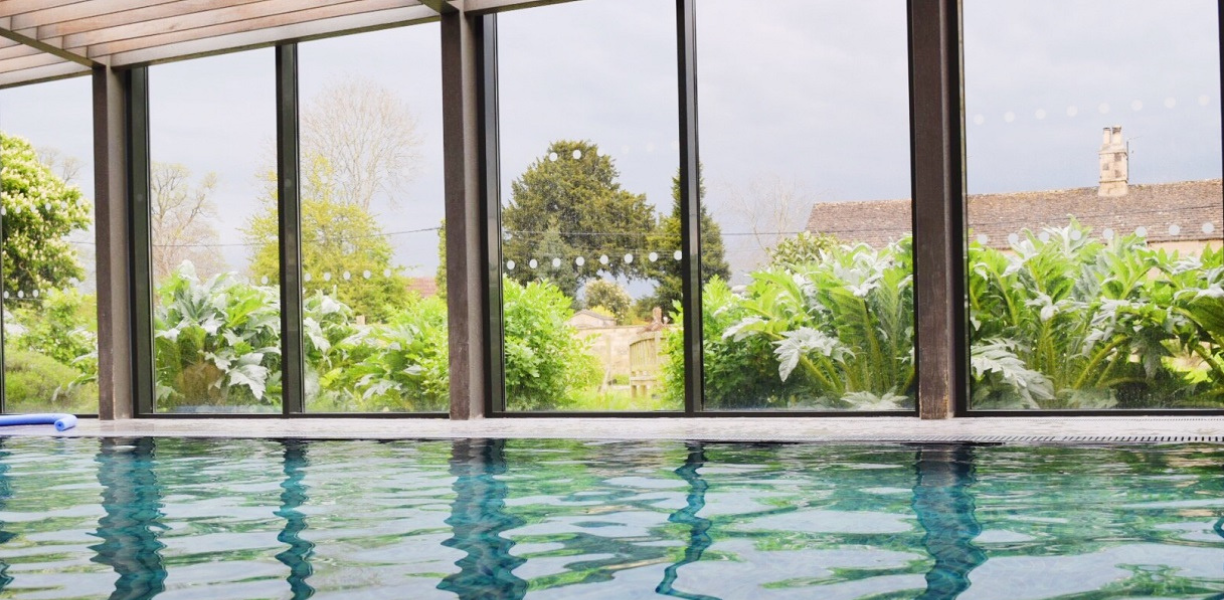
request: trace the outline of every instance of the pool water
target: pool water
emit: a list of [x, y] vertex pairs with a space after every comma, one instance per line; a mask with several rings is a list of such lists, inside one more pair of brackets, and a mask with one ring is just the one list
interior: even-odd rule
[[243, 440], [0, 438], [0, 598], [398, 598], [522, 598], [851, 599], [1224, 598], [1224, 446], [1108, 447], [778, 445], [497, 440], [362, 442]]

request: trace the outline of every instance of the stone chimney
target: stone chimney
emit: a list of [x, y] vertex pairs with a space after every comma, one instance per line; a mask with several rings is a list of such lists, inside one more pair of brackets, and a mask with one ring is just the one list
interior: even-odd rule
[[1103, 128], [1103, 143], [1099, 153], [1100, 159], [1100, 175], [1098, 196], [1103, 197], [1116, 197], [1125, 196], [1128, 192], [1128, 149], [1122, 137], [1122, 128], [1118, 126]]

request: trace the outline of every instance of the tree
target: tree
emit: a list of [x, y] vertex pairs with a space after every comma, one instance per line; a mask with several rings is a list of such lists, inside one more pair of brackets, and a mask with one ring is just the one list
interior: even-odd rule
[[606, 310], [616, 319], [618, 324], [627, 324], [631, 316], [632, 298], [627, 291], [612, 281], [599, 280], [587, 283], [583, 290], [584, 298], [584, 303], [587, 309], [594, 309], [601, 308]]
[[[671, 214], [660, 219], [656, 232], [652, 235], [650, 244], [660, 255], [658, 261], [649, 263], [647, 273], [657, 281], [656, 292], [639, 303], [639, 312], [644, 316], [650, 314], [654, 307], [659, 307], [666, 313], [673, 313], [675, 304], [682, 299], [681, 261], [674, 259], [674, 252], [682, 250], [681, 231], [680, 181], [678, 175], [673, 178], [672, 192], [673, 202]], [[715, 277], [727, 281], [730, 277], [730, 269], [726, 259], [720, 225], [709, 215], [704, 202], [700, 207], [701, 280], [703, 285], [708, 283]], [[699, 198], [705, 198], [704, 176], [699, 182]]]
[[813, 203], [809, 193], [796, 182], [787, 181], [776, 175], [769, 174], [756, 177], [749, 181], [746, 190], [730, 186], [726, 189], [726, 207], [743, 226], [750, 235], [749, 248], [741, 248], [747, 255], [747, 262], [757, 266], [767, 262], [771, 249], [782, 240], [805, 230]]
[[219, 238], [211, 223], [217, 216], [216, 209], [210, 198], [218, 183], [217, 174], [208, 172], [198, 182], [192, 183], [192, 172], [185, 165], [153, 162], [151, 166], [150, 177], [151, 206], [150, 223], [154, 249], [151, 256], [154, 278], [159, 281], [168, 276], [184, 262], [192, 262], [197, 274], [205, 279], [224, 270], [225, 262], [212, 246]]
[[[351, 307], [356, 315], [382, 322], [408, 301], [407, 281], [399, 267], [392, 267], [393, 248], [375, 217], [359, 205], [336, 200], [337, 189], [330, 165], [323, 156], [304, 156], [301, 208], [302, 265], [310, 280], [302, 282], [307, 295], [321, 290]], [[249, 240], [259, 244], [251, 268], [253, 277], [261, 281], [266, 276], [270, 284], [279, 280], [278, 214], [275, 194], [262, 199], [266, 209], [251, 220], [244, 232]]]
[[[598, 277], [599, 270], [613, 277], [641, 277], [641, 260], [625, 261], [625, 254], [638, 254], [655, 226], [654, 209], [647, 204], [645, 195], [632, 193], [621, 188], [614, 160], [600, 152], [597, 145], [588, 141], [559, 140], [551, 143], [543, 156], [535, 160], [511, 186], [511, 200], [502, 213], [506, 238], [503, 243], [503, 257], [516, 263], [516, 269], [506, 271], [508, 276], [522, 283], [541, 280], [552, 281], [572, 300], [585, 281]], [[599, 260], [601, 256], [609, 257], [606, 265]]]
[[20, 137], [0, 134], [0, 164], [4, 164], [0, 177], [3, 202], [3, 290], [9, 297], [9, 302], [38, 304], [43, 291], [66, 287], [72, 279], [80, 279], [84, 273], [74, 250], [65, 237], [74, 231], [83, 230], [89, 226], [89, 204], [78, 187], [66, 183], [38, 158], [37, 153], [28, 141]]
[[369, 212], [373, 199], [380, 193], [387, 194], [393, 203], [397, 192], [416, 175], [422, 159], [419, 148], [422, 142], [416, 120], [409, 107], [393, 92], [369, 80], [350, 78], [325, 87], [302, 112], [302, 156], [321, 156], [330, 165], [329, 184], [337, 202], [354, 204]]

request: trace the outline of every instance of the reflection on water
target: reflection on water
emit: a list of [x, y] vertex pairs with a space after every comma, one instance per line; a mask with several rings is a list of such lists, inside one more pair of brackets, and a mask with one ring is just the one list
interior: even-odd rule
[[506, 474], [505, 442], [501, 440], [454, 441], [450, 472], [456, 478], [453, 487], [455, 494], [451, 515], [445, 522], [452, 527], [453, 536], [442, 544], [464, 551], [467, 555], [457, 562], [461, 572], [447, 576], [439, 585], [439, 589], [455, 593], [464, 600], [486, 598], [518, 599], [525, 595], [528, 583], [511, 572], [526, 561], [509, 553], [515, 542], [502, 537], [504, 532], [522, 525], [523, 521], [506, 513], [505, 506], [509, 486], [496, 477]]
[[284, 457], [283, 470], [285, 478], [281, 485], [281, 507], [275, 514], [285, 520], [285, 526], [276, 539], [289, 547], [275, 557], [288, 567], [290, 571], [288, 581], [292, 597], [297, 600], [311, 597], [316, 592], [306, 581], [313, 572], [310, 560], [315, 545], [301, 537], [302, 532], [307, 529], [306, 516], [299, 510], [308, 500], [306, 492], [308, 488], [303, 482], [306, 468], [309, 464], [307, 456], [307, 446], [305, 442], [294, 440], [284, 441]]
[[451, 442], [344, 442], [0, 438], [0, 598], [414, 598], [512, 599], [523, 598], [852, 599], [1224, 598], [1224, 448], [1209, 446], [1082, 448], [926, 446], [859, 446], [467, 440]]
[[968, 489], [975, 482], [972, 448], [964, 446], [941, 447], [937, 446], [919, 449], [916, 459], [917, 480], [913, 496], [913, 509], [918, 521], [926, 533], [923, 542], [926, 550], [936, 562], [926, 576], [927, 588], [919, 598], [926, 600], [954, 598], [969, 588], [969, 572], [986, 561], [985, 553], [973, 544], [973, 539], [981, 533], [982, 528], [976, 519], [974, 500]]
[[155, 457], [155, 439], [144, 438], [135, 440], [103, 439], [95, 460], [98, 464], [97, 479], [102, 487], [102, 504], [106, 515], [98, 521], [95, 536], [103, 541], [90, 547], [96, 554], [92, 560], [112, 568], [119, 576], [115, 583], [115, 591], [109, 596], [113, 600], [146, 600], [164, 591], [167, 572], [160, 552], [166, 547], [159, 541], [159, 532], [165, 529], [160, 520], [165, 516], [161, 512], [163, 492], [153, 468]]

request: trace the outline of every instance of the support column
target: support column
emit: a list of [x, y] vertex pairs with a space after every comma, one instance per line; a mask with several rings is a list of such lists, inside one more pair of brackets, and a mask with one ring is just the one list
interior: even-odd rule
[[700, 181], [698, 149], [697, 96], [696, 0], [676, 0], [678, 55], [680, 165], [679, 180], [679, 203], [682, 216], [681, 233], [682, 257], [681, 266], [683, 310], [685, 405], [685, 414], [694, 415], [703, 404], [704, 395], [703, 362], [702, 264], [701, 237]]
[[95, 67], [92, 74], [95, 199], [96, 276], [97, 282], [99, 419], [107, 420], [130, 418], [133, 412], [132, 306], [130, 262], [131, 243], [127, 177], [128, 165], [126, 144], [127, 134], [127, 105], [126, 90], [121, 74], [107, 67]]
[[305, 412], [305, 376], [302, 319], [303, 308], [301, 243], [298, 78], [297, 44], [284, 44], [276, 47], [277, 138], [278, 206], [278, 233], [280, 260], [279, 280], [281, 297], [282, 414], [287, 415]]
[[460, 420], [483, 418], [486, 409], [489, 373], [486, 368], [487, 338], [484, 324], [490, 304], [485, 292], [482, 195], [479, 84], [479, 50], [477, 17], [468, 17], [458, 5], [458, 11], [441, 14], [444, 171], [445, 177], [446, 257], [450, 377], [450, 418]]
[[966, 370], [968, 366], [965, 303], [964, 190], [963, 98], [960, 86], [961, 56], [960, 0], [910, 0], [911, 154], [913, 172], [916, 332], [919, 413], [922, 419], [949, 419], [965, 406], [967, 390]]

